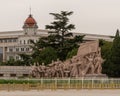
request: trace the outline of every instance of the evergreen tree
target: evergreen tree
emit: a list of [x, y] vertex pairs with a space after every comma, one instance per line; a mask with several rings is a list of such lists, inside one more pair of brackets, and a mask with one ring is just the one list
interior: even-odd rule
[[69, 23], [69, 18], [67, 17], [73, 14], [73, 12], [71, 11], [69, 12], [65, 11], [61, 11], [60, 15], [59, 13], [50, 13], [50, 15], [53, 15], [55, 20], [55, 21], [52, 22], [51, 25], [46, 25], [46, 29], [52, 30], [48, 33], [54, 33], [50, 36], [55, 36], [54, 40], [56, 40], [56, 42], [60, 44], [61, 46], [65, 46], [63, 45], [64, 43], [64, 41], [66, 37], [68, 37], [72, 36], [72, 33], [68, 32], [71, 31], [73, 29], [75, 29], [75, 25], [71, 24], [67, 24]]
[[120, 77], [120, 42], [119, 29], [118, 31], [117, 29], [116, 34], [115, 36], [112, 44], [109, 42], [105, 42], [107, 43], [103, 44], [102, 49], [102, 56], [105, 60], [104, 64], [103, 65], [103, 73], [107, 74], [109, 77]]
[[110, 59], [112, 64], [113, 62], [113, 67], [112, 65], [113, 69], [113, 73], [115, 77], [120, 77], [120, 41], [119, 30], [117, 30], [115, 37], [113, 41], [113, 45], [111, 51], [111, 58]]
[[43, 49], [40, 53], [39, 58], [39, 62], [40, 64], [44, 63], [46, 65], [52, 63], [52, 60], [56, 61], [57, 59], [57, 55], [55, 50], [51, 47], [47, 47]]
[[65, 60], [67, 55], [70, 50], [72, 50], [73, 45], [70, 43], [68, 37], [72, 36], [73, 34], [68, 31], [72, 31], [70, 30], [75, 29], [75, 26], [73, 24], [69, 24], [69, 20], [68, 16], [72, 15], [73, 14], [72, 10], [71, 12], [64, 11], [61, 11], [60, 15], [59, 13], [51, 13], [49, 14], [54, 16], [54, 20], [50, 25], [46, 25], [46, 29], [47, 29], [51, 30], [48, 32], [50, 33], [49, 38], [49, 44], [51, 44], [54, 49], [57, 50], [57, 54], [60, 60]]
[[105, 61], [102, 65], [102, 72], [103, 74], [107, 74], [109, 76], [113, 76], [110, 74], [113, 74], [113, 70], [112, 72], [113, 68], [112, 65], [113, 67], [113, 65], [110, 60], [111, 54], [111, 50], [113, 42], [106, 41], [104, 40], [100, 40], [99, 43], [101, 44], [99, 44], [101, 48], [101, 53], [102, 57]]

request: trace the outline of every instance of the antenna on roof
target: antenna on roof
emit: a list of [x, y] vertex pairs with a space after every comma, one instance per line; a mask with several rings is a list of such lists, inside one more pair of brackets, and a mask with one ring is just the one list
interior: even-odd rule
[[30, 5], [29, 12], [30, 10], [30, 16], [31, 14], [31, 7]]

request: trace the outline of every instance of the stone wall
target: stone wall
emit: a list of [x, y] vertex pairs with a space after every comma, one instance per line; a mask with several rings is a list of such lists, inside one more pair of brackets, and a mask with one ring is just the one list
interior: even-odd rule
[[24, 77], [28, 77], [30, 73], [30, 67], [28, 66], [0, 66], [0, 78], [15, 78]]

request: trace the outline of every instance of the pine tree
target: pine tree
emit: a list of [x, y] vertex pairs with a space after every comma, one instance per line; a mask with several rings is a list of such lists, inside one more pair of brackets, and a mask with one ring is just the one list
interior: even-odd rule
[[68, 32], [71, 31], [73, 29], [75, 29], [75, 25], [71, 24], [67, 24], [69, 23], [69, 18], [67, 17], [73, 14], [73, 12], [71, 11], [69, 12], [65, 11], [61, 11], [60, 15], [59, 13], [51, 13], [49, 14], [54, 16], [54, 21], [50, 24], [52, 25], [46, 25], [46, 29], [49, 29], [51, 31], [48, 33], [51, 33], [51, 36], [55, 38], [53, 39], [57, 41], [55, 42], [61, 45], [59, 46], [64, 46], [64, 42], [66, 37], [68, 37], [72, 36], [72, 33]]
[[50, 13], [50, 15], [54, 16], [54, 20], [50, 25], [46, 25], [46, 29], [47, 29], [51, 30], [49, 31], [50, 35], [48, 36], [49, 42], [49, 44], [53, 45], [51, 46], [55, 48], [56, 51], [57, 49], [57, 53], [60, 60], [65, 60], [67, 55], [69, 51], [71, 51], [73, 46], [68, 38], [69, 37], [73, 35], [71, 32], [68, 31], [72, 31], [70, 30], [75, 29], [75, 25], [71, 24], [69, 24], [69, 20], [68, 16], [72, 15], [74, 13], [71, 11], [69, 12], [65, 11], [61, 11], [61, 13]]
[[104, 41], [101, 46], [102, 50], [102, 56], [105, 60], [104, 64], [102, 65], [103, 69], [102, 71], [105, 75], [106, 74], [110, 77], [120, 77], [120, 38], [119, 31], [117, 28], [116, 35], [115, 34], [114, 38], [113, 42]]
[[[119, 30], [117, 30], [115, 37], [113, 41], [113, 45], [111, 51], [111, 58], [110, 59], [113, 65], [113, 73], [115, 77], [120, 77], [120, 41]], [[111, 69], [111, 71], [112, 71], [112, 70]]]

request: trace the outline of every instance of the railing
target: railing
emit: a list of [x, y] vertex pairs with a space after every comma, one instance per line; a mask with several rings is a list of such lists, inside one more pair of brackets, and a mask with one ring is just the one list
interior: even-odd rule
[[[0, 84], [0, 90], [9, 90], [7, 91], [16, 90], [38, 90], [49, 89], [53, 90], [60, 89], [78, 89], [76, 90], [83, 89], [120, 89], [120, 79], [73, 79], [67, 78], [69, 79], [37, 79], [33, 80], [33, 78], [32, 81], [35, 81], [31, 83], [30, 82], [19, 84], [12, 83], [4, 84]], [[27, 80], [27, 81], [31, 81], [31, 80]]]

